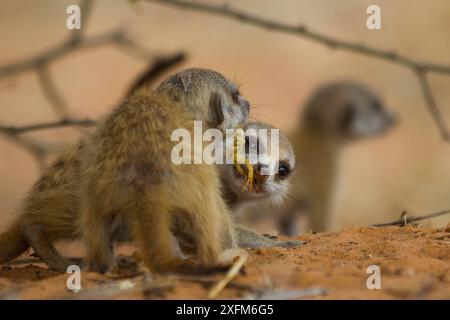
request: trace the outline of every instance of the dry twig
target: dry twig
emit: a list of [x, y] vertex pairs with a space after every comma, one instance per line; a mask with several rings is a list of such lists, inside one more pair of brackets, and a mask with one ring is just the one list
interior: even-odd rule
[[[50, 65], [57, 60], [62, 58], [78, 50], [98, 47], [111, 44], [124, 51], [129, 55], [141, 59], [148, 60], [154, 58], [154, 53], [141, 46], [128, 36], [126, 30], [120, 29], [115, 29], [99, 35], [85, 38], [84, 33], [88, 19], [92, 10], [93, 4], [93, 0], [82, 0], [80, 6], [82, 17], [82, 28], [78, 30], [73, 30], [68, 38], [61, 43], [54, 46], [43, 52], [22, 60], [14, 62], [8, 65], [0, 66], [0, 78], [19, 74], [31, 70], [37, 73], [39, 82], [43, 92], [56, 114], [61, 120], [53, 122], [29, 125], [22, 127], [16, 127], [0, 125], [0, 132], [8, 139], [29, 152], [36, 160], [41, 168], [46, 167], [45, 158], [48, 151], [46, 147], [37, 143], [32, 140], [21, 137], [19, 135], [26, 132], [45, 129], [70, 126], [77, 126], [82, 127], [95, 125], [95, 122], [90, 120], [79, 120], [71, 118], [67, 103], [63, 96], [58, 89], [55, 81], [50, 72]], [[154, 73], [148, 75], [146, 82], [150, 80], [177, 63], [181, 62], [184, 58], [184, 53], [177, 53], [166, 58], [159, 57], [153, 64], [154, 68]]]
[[391, 222], [371, 225], [375, 227], [392, 226], [397, 226], [395, 225], [405, 226], [405, 225], [413, 222], [425, 220], [444, 215], [450, 213], [450, 210], [444, 210], [442, 211], [441, 211], [421, 216], [408, 218], [406, 214], [404, 213], [403, 213], [401, 218], [397, 220]]
[[186, 59], [186, 55], [182, 52], [180, 52], [173, 55], [156, 59], [135, 81], [130, 87], [126, 96], [127, 97], [131, 95], [136, 89], [149, 84], [150, 83], [168, 69], [182, 62]]
[[248, 254], [246, 252], [238, 256], [238, 257], [231, 267], [227, 273], [224, 278], [223, 278], [209, 291], [208, 296], [209, 299], [214, 299], [239, 272], [244, 265], [248, 258]]
[[291, 25], [260, 17], [232, 8], [227, 5], [219, 6], [196, 2], [181, 0], [145, 0], [148, 2], [188, 9], [233, 19], [262, 28], [269, 30], [295, 35], [326, 46], [332, 49], [339, 49], [383, 60], [407, 67], [414, 72], [419, 77], [421, 89], [423, 93], [427, 107], [435, 123], [439, 130], [444, 141], [450, 142], [450, 134], [446, 124], [432, 94], [425, 76], [430, 72], [450, 76], [450, 66], [432, 63], [418, 61], [392, 51], [377, 48], [350, 41], [338, 40], [315, 31], [314, 31], [303, 25]]

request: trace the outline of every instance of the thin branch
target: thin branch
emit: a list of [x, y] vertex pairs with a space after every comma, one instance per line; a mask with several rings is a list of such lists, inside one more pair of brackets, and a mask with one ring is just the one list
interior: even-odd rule
[[152, 52], [138, 44], [128, 36], [125, 30], [117, 29], [98, 35], [87, 38], [83, 38], [79, 41], [75, 42], [71, 38], [67, 41], [55, 46], [40, 54], [18, 61], [0, 67], [0, 77], [4, 77], [30, 70], [57, 60], [69, 54], [78, 50], [91, 48], [109, 44], [114, 44], [123, 49], [127, 49], [126, 51], [128, 55], [147, 60], [155, 55]]
[[128, 55], [142, 60], [147, 60], [153, 57], [154, 57], [154, 53], [146, 48], [142, 46], [132, 39], [125, 34], [124, 32], [122, 36], [115, 39], [114, 43], [117, 47], [118, 49], [123, 51], [124, 52]]
[[322, 296], [328, 293], [329, 291], [328, 289], [321, 287], [311, 287], [311, 288], [288, 290], [279, 290], [273, 291], [273, 290], [257, 295], [250, 295], [244, 298], [245, 299], [271, 300], [290, 300], [303, 298], [307, 298], [318, 296]]
[[58, 90], [54, 81], [49, 72], [48, 66], [45, 64], [37, 66], [37, 73], [39, 78], [39, 82], [42, 90], [45, 96], [51, 105], [53, 109], [58, 116], [62, 118], [69, 118], [69, 113], [66, 101], [65, 100]]
[[248, 258], [248, 254], [244, 251], [243, 254], [238, 256], [238, 257], [225, 276], [212, 287], [208, 293], [208, 299], [212, 299], [216, 298], [219, 293], [227, 286], [239, 272], [242, 268], [246, 262]]
[[118, 29], [100, 35], [82, 39], [80, 42], [74, 42], [70, 39], [61, 43], [61, 44], [55, 46], [40, 54], [18, 61], [0, 67], [0, 77], [8, 76], [30, 70], [36, 68], [40, 65], [54, 61], [64, 56], [77, 50], [91, 48], [111, 43], [116, 43], [125, 36], [123, 30]]
[[26, 126], [19, 127], [9, 126], [0, 126], [0, 131], [12, 135], [17, 135], [31, 131], [59, 128], [61, 127], [74, 126], [87, 127], [94, 126], [96, 122], [92, 120], [88, 119], [84, 119], [80, 120], [67, 118], [69, 119], [64, 119], [59, 121], [39, 123]]
[[[213, 277], [205, 276], [188, 275], [178, 274], [174, 274], [170, 276], [176, 280], [203, 284], [209, 286], [209, 287], [217, 284], [217, 279]], [[228, 282], [228, 287], [251, 292], [258, 295], [263, 293], [267, 290], [264, 288], [237, 282]]]
[[445, 122], [441, 112], [436, 103], [433, 95], [431, 89], [426, 73], [423, 70], [419, 69], [417, 71], [417, 75], [419, 79], [423, 95], [426, 103], [428, 107], [430, 113], [435, 123], [439, 130], [442, 137], [446, 141], [450, 141], [450, 135], [449, 130]]
[[0, 126], [0, 133], [4, 134], [8, 139], [25, 149], [33, 155], [41, 167], [45, 167], [45, 158], [46, 152], [45, 148], [25, 138], [18, 136], [18, 134], [29, 131], [73, 125], [80, 126], [87, 126], [94, 125], [94, 121], [86, 120], [81, 121], [70, 119], [70, 115], [67, 104], [63, 96], [58, 90], [56, 84], [49, 71], [50, 64], [59, 59], [77, 50], [91, 48], [110, 44], [114, 44], [120, 49], [125, 50], [127, 54], [138, 58], [147, 60], [155, 56], [151, 51], [135, 42], [126, 34], [125, 30], [117, 29], [92, 37], [84, 37], [84, 30], [93, 5], [93, 0], [82, 0], [80, 4], [80, 8], [82, 12], [82, 27], [80, 31], [74, 31], [67, 40], [39, 54], [0, 67], [0, 78], [20, 73], [31, 70], [36, 70], [38, 75], [41, 88], [43, 92], [57, 114], [62, 120], [57, 122], [32, 125], [20, 128]]
[[[290, 34], [301, 37], [326, 46], [332, 49], [339, 49], [383, 60], [408, 67], [408, 68], [417, 73], [422, 83], [425, 72], [432, 72], [446, 75], [450, 75], [450, 65], [444, 65], [418, 61], [389, 50], [380, 49], [354, 42], [342, 40], [338, 40], [315, 31], [313, 31], [303, 25], [291, 25], [260, 17], [235, 9], [230, 8], [228, 5], [220, 6], [182, 0], [145, 0], [148, 2], [198, 11], [233, 19], [245, 23], [269, 30]], [[445, 124], [438, 107], [435, 103], [428, 86], [422, 84], [421, 88], [425, 97], [428, 108], [434, 120], [437, 125], [442, 137], [446, 142], [450, 141], [450, 134]]]
[[91, 13], [94, 0], [81, 0], [79, 5], [80, 9], [81, 17], [81, 25], [80, 29], [77, 29], [73, 31], [72, 42], [77, 43], [75, 42], [79, 42], [82, 39], [85, 28], [86, 30], [87, 23]]
[[145, 1], [166, 5], [173, 6], [200, 11], [211, 14], [218, 15], [234, 19], [249, 24], [274, 31], [289, 33], [299, 36], [308, 38], [313, 41], [326, 45], [334, 49], [339, 49], [346, 50], [405, 65], [414, 69], [419, 68], [438, 73], [450, 74], [450, 66], [431, 63], [427, 63], [416, 61], [392, 51], [384, 50], [368, 46], [361, 44], [343, 40], [338, 40], [311, 30], [302, 25], [295, 26], [263, 18], [240, 11], [236, 9], [231, 9], [228, 5], [216, 6], [207, 4], [181, 0], [147, 0]]
[[0, 133], [5, 135], [6, 138], [17, 145], [21, 147], [31, 154], [38, 164], [38, 165], [41, 170], [46, 167], [46, 157], [49, 152], [48, 148], [29, 139], [20, 136], [21, 134], [33, 131], [40, 130], [57, 128], [71, 126], [87, 127], [95, 125], [94, 121], [88, 119], [82, 120], [71, 119], [67, 118], [59, 121], [51, 122], [39, 123], [21, 127], [5, 126], [0, 125]]
[[405, 215], [404, 215], [399, 219], [391, 222], [371, 225], [375, 227], [394, 226], [398, 225], [402, 226], [406, 226], [405, 225], [413, 222], [420, 221], [433, 218], [440, 216], [445, 215], [450, 213], [450, 210], [443, 210], [445, 211], [441, 211], [429, 214], [416, 217], [409, 218]]
[[138, 88], [149, 85], [150, 83], [163, 73], [169, 69], [182, 62], [186, 59], [186, 54], [182, 52], [179, 52], [172, 55], [165, 57], [161, 57], [157, 59], [140, 75], [137, 78], [130, 87], [125, 96], [129, 96]]

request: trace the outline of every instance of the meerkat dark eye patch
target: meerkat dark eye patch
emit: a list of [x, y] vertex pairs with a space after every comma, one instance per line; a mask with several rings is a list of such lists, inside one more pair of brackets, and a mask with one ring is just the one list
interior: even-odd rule
[[351, 126], [354, 119], [355, 113], [353, 106], [350, 104], [348, 104], [344, 106], [344, 109], [340, 123], [340, 127], [343, 129], [349, 128]]
[[223, 123], [224, 119], [223, 108], [221, 98], [219, 94], [215, 92], [213, 92], [210, 97], [209, 103], [208, 118], [207, 120], [212, 127], [216, 127]]
[[289, 176], [291, 172], [291, 168], [289, 164], [287, 162], [281, 161], [279, 164], [277, 176], [281, 179], [285, 179]]
[[382, 109], [381, 104], [377, 101], [373, 101], [371, 104], [373, 110], [376, 111], [381, 111]]
[[238, 90], [235, 90], [231, 91], [231, 97], [233, 101], [233, 102], [238, 103], [239, 103], [239, 97], [240, 95]]

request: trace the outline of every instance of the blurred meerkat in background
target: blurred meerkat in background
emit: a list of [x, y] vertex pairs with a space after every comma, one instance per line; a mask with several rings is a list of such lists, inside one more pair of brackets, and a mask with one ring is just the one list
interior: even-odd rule
[[[263, 210], [270, 211], [269, 216], [275, 218], [280, 233], [292, 236], [300, 233], [299, 222], [301, 213], [308, 212], [309, 229], [315, 232], [320, 232], [328, 229], [330, 221], [330, 213], [335, 187], [335, 180], [341, 152], [348, 144], [362, 139], [381, 135], [394, 125], [395, 117], [386, 109], [378, 96], [369, 89], [359, 84], [348, 82], [339, 82], [326, 85], [320, 88], [311, 96], [301, 116], [300, 125], [296, 131], [289, 137], [294, 149], [298, 168], [289, 196], [281, 206]], [[248, 224], [257, 219], [263, 209], [258, 206], [242, 216], [242, 221]]]

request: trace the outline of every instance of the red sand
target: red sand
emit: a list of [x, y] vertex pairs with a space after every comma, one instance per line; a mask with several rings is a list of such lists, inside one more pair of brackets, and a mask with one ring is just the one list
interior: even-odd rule
[[[322, 299], [450, 299], [450, 225], [442, 229], [434, 229], [411, 225], [404, 227], [387, 227], [383, 228], [357, 227], [338, 232], [302, 236], [298, 239], [307, 240], [307, 245], [293, 249], [283, 249], [279, 248], [251, 250], [248, 261], [240, 273], [227, 288], [220, 292], [218, 298], [239, 298], [248, 297], [260, 291], [266, 293], [320, 287], [328, 291], [324, 294], [317, 294], [305, 298]], [[177, 277], [165, 275], [153, 276], [139, 274], [134, 257], [122, 263], [113, 275], [108, 276], [91, 273], [82, 273], [82, 290], [76, 294], [66, 288], [67, 275], [46, 269], [42, 264], [16, 264], [9, 266], [2, 266], [0, 270], [0, 298], [45, 299], [87, 298], [92, 299], [145, 299], [205, 299], [209, 289], [217, 280], [224, 276], [223, 272], [210, 275]], [[368, 265], [378, 265], [381, 269], [381, 290], [369, 290], [366, 286], [366, 280], [370, 275], [365, 272]]]

